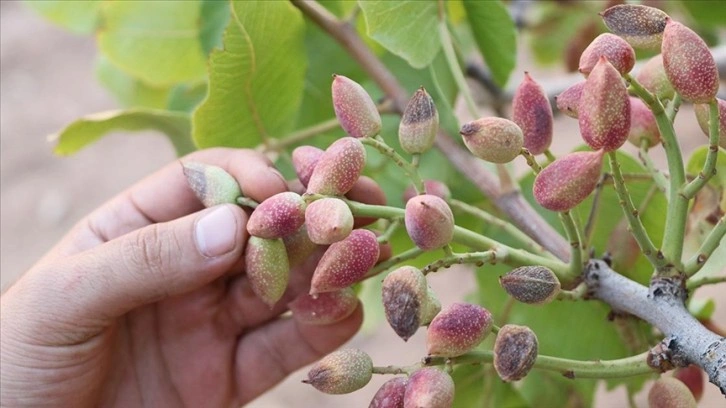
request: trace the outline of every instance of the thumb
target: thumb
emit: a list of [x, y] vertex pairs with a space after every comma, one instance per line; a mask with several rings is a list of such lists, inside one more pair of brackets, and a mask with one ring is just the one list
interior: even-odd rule
[[201, 287], [229, 271], [241, 258], [247, 238], [246, 226], [247, 216], [241, 208], [229, 204], [215, 207], [169, 222], [150, 225], [132, 232], [75, 256], [66, 271], [72, 275], [70, 282], [72, 298], [82, 306], [77, 309], [86, 318], [97, 318], [118, 317], [139, 306], [155, 302], [170, 296], [185, 293]]

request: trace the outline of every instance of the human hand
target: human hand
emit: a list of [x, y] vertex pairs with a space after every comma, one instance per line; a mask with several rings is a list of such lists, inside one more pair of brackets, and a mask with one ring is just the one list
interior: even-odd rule
[[[250, 401], [282, 380], [288, 374], [330, 352], [350, 338], [358, 330], [362, 319], [361, 306], [347, 319], [329, 326], [308, 326], [280, 316], [286, 309], [286, 303], [307, 290], [318, 255], [310, 258], [302, 267], [292, 271], [288, 291], [272, 310], [254, 295], [244, 274], [243, 250], [247, 239], [245, 211], [233, 204], [204, 209], [187, 185], [180, 163], [173, 163], [117, 196], [77, 224], [66, 237], [7, 291], [0, 300], [1, 406], [14, 406], [238, 406]], [[245, 195], [259, 202], [288, 188], [283, 178], [262, 155], [249, 150], [211, 149], [194, 153], [183, 159], [221, 166], [238, 180]]]

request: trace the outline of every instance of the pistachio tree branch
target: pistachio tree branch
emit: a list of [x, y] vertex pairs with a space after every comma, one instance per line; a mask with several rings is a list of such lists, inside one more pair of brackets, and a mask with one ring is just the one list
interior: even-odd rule
[[601, 260], [590, 260], [584, 274], [584, 282], [588, 285], [590, 297], [605, 301], [616, 311], [632, 314], [646, 321], [661, 331], [666, 336], [662, 343], [668, 350], [669, 361], [674, 366], [699, 365], [709, 376], [709, 380], [718, 387], [726, 396], [726, 339], [710, 331], [689, 313], [684, 304], [687, 294], [682, 280], [677, 278], [656, 276], [649, 289], [619, 274], [610, 268], [607, 263]]
[[670, 178], [669, 197], [665, 221], [665, 231], [661, 250], [666, 263], [661, 263], [657, 272], [662, 275], [672, 276], [678, 274], [682, 269], [682, 258], [689, 199], [682, 193], [682, 189], [686, 182], [684, 165], [682, 153], [671, 121], [660, 100], [647, 90], [630, 75], [626, 73], [625, 78], [630, 84], [630, 88], [649, 106], [655, 117], [658, 128], [662, 138], [667, 160]]
[[474, 216], [482, 220], [488, 224], [493, 225], [500, 228], [521, 244], [528, 250], [533, 253], [543, 255], [548, 255], [542, 246], [509, 222], [505, 221], [479, 208], [456, 199], [449, 199], [448, 202], [452, 208]]
[[[462, 174], [468, 178], [506, 214], [520, 229], [562, 260], [568, 261], [570, 256], [568, 242], [538, 214], [518, 191], [503, 192], [499, 186], [497, 177], [472, 155], [442, 131], [438, 132], [436, 140], [436, 146]], [[408, 93], [400, 84], [395, 77], [357, 34], [355, 27], [348, 22], [342, 21], [316, 2], [311, 0], [291, 0], [294, 5], [338, 42], [376, 83], [393, 103], [393, 110], [399, 113], [403, 112], [409, 97]]]
[[698, 278], [693, 279], [689, 279], [686, 286], [689, 291], [692, 291], [702, 286], [714, 284], [722, 283], [726, 282], [726, 275], [721, 275], [719, 276], [709, 276]]

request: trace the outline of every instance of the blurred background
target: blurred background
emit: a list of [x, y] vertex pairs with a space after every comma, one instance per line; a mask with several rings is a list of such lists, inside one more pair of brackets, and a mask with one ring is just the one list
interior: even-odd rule
[[[154, 132], [115, 133], [68, 158], [55, 157], [47, 137], [81, 116], [95, 112], [118, 108], [118, 104], [94, 77], [97, 49], [93, 36], [72, 34], [49, 23], [17, 1], [0, 1], [0, 205], [1, 216], [0, 241], [0, 273], [2, 289], [6, 289], [83, 216], [117, 193], [175, 158], [175, 151], [164, 137]], [[252, 403], [250, 407], [316, 406], [320, 407], [365, 406], [385, 378], [378, 376], [364, 389], [351, 395], [325, 396], [300, 383], [306, 370], [301, 370], [267, 395]], [[385, 324], [359, 334], [350, 345], [368, 351], [375, 362], [403, 365], [416, 361], [425, 349], [423, 329], [405, 345]], [[432, 283], [444, 304], [463, 299], [476, 284], [469, 269], [461, 268], [442, 274], [433, 274]], [[560, 115], [555, 124], [557, 138], [552, 150], [557, 154], [569, 151], [577, 137], [577, 123]], [[541, 69], [534, 65], [526, 47], [521, 47], [517, 67], [526, 67], [540, 79], [555, 82], [563, 78], [562, 67]], [[677, 121], [678, 134], [694, 136], [684, 139], [684, 150], [691, 150], [704, 141], [686, 105], [683, 109], [686, 120]], [[699, 290], [698, 298], [719, 298], [714, 321], [726, 324], [726, 305], [723, 284]], [[597, 407], [619, 407], [627, 404], [623, 388], [606, 393], [602, 385], [598, 392], [607, 396], [598, 400]], [[723, 399], [712, 385], [708, 384], [706, 394], [700, 405], [704, 407], [723, 406]], [[518, 68], [509, 84], [517, 84], [523, 75]], [[638, 406], [646, 406], [644, 390], [636, 399]], [[655, 158], [662, 165], [662, 155]]]

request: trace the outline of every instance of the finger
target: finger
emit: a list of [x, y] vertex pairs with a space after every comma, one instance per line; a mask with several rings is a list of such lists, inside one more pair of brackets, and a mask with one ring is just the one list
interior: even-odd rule
[[288, 375], [300, 368], [317, 360], [333, 351], [350, 339], [358, 330], [362, 322], [362, 307], [359, 305], [355, 312], [343, 321], [327, 326], [315, 326], [302, 324], [293, 319], [280, 319], [260, 328], [241, 339], [236, 354], [236, 377], [238, 381], [238, 394], [243, 404], [253, 399], [274, 386]]
[[78, 318], [95, 319], [105, 319], [117, 317], [139, 306], [157, 301], [170, 296], [189, 292], [206, 284], [225, 273], [242, 257], [244, 245], [247, 239], [246, 225], [247, 215], [240, 207], [228, 204], [207, 209], [195, 214], [169, 222], [150, 225], [72, 257], [60, 265], [65, 285], [61, 289], [70, 296], [72, 304], [79, 305], [74, 309]]
[[[188, 186], [182, 167], [178, 161], [168, 165], [112, 199], [83, 220], [70, 235], [74, 239], [58, 248], [67, 254], [83, 251], [99, 244], [113, 239], [150, 224], [168, 221], [190, 214], [203, 208], [201, 203]], [[183, 161], [194, 161], [222, 167], [236, 179], [245, 195], [257, 201], [261, 201], [277, 193], [286, 191], [287, 185], [284, 179], [265, 156], [257, 152], [243, 149], [217, 148], [195, 152], [181, 159]]]
[[280, 300], [271, 308], [253, 293], [249, 279], [245, 276], [238, 277], [230, 284], [228, 292], [222, 305], [219, 310], [218, 321], [226, 333], [238, 334], [245, 330], [264, 323], [288, 310], [287, 305], [299, 295], [309, 291], [311, 278], [316, 266], [326, 247], [321, 247], [302, 264], [291, 271], [288, 287]]

